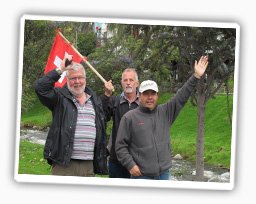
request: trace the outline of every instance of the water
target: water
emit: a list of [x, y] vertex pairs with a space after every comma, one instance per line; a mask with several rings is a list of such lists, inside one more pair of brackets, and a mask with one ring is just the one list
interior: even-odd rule
[[46, 136], [47, 138], [47, 133], [46, 131], [42, 131], [29, 129], [25, 129], [20, 131], [20, 137], [21, 139], [25, 139], [31, 141], [33, 143], [41, 144], [43, 145], [45, 144]]
[[[188, 161], [184, 160], [180, 159], [182, 160], [173, 160], [172, 162], [171, 175], [172, 175], [171, 180], [180, 181], [196, 181], [196, 169], [195, 164], [192, 163]], [[204, 177], [203, 181], [210, 182], [214, 182], [229, 183], [230, 181], [230, 175], [229, 170], [222, 168], [213, 167], [209, 166], [205, 166], [204, 171]]]
[[[188, 161], [181, 159], [173, 159], [172, 163], [171, 174], [171, 180], [180, 181], [196, 181], [195, 174], [195, 164], [192, 163]], [[230, 181], [230, 175], [228, 170], [226, 169], [208, 166], [205, 166], [204, 177], [204, 181], [209, 182], [214, 182], [229, 183]], [[20, 138], [28, 140], [34, 143], [40, 144], [44, 145], [47, 135], [47, 131], [41, 131], [37, 130], [25, 129], [26, 130], [21, 130], [20, 134]]]

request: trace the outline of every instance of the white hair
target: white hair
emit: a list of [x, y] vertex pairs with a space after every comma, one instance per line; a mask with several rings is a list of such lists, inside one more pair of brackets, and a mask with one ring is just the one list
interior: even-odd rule
[[134, 69], [136, 68], [127, 68], [123, 71], [122, 75], [122, 79], [123, 81], [123, 76], [125, 72], [134, 72], [135, 74], [135, 78], [138, 82], [138, 75], [136, 70]]
[[68, 69], [67, 68], [66, 74], [67, 78], [69, 76], [69, 72], [70, 70], [75, 71], [79, 70], [79, 69], [83, 71], [84, 76], [86, 77], [86, 74], [85, 69], [83, 65], [75, 62], [72, 62], [72, 63]]

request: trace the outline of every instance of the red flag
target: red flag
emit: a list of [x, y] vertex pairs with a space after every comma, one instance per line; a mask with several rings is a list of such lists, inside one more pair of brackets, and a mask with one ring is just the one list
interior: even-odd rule
[[[70, 43], [66, 42], [61, 35], [57, 32], [55, 37], [54, 42], [52, 46], [44, 72], [45, 74], [50, 71], [60, 66], [61, 63], [64, 58], [65, 54], [66, 53], [70, 55], [73, 55], [73, 61], [79, 63], [83, 60], [75, 51], [72, 47]], [[67, 73], [63, 72], [59, 81], [55, 83], [55, 86], [62, 87], [66, 82], [66, 74]]]

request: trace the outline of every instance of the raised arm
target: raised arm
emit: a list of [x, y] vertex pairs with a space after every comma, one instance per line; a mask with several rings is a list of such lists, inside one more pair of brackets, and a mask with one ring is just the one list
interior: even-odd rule
[[161, 106], [163, 112], [166, 113], [169, 122], [172, 124], [175, 120], [183, 107], [188, 100], [191, 95], [192, 92], [196, 86], [198, 79], [200, 79], [203, 75], [204, 74], [208, 64], [208, 58], [207, 56], [203, 56], [198, 60], [200, 61], [195, 61], [194, 70], [194, 76], [191, 76], [188, 80], [171, 100]]

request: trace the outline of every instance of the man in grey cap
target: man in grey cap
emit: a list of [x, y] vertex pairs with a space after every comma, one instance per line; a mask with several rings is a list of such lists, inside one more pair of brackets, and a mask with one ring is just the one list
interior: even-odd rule
[[170, 99], [166, 104], [157, 105], [158, 97], [158, 87], [155, 81], [148, 80], [142, 82], [139, 88], [140, 96], [139, 100], [140, 104], [139, 107], [126, 113], [122, 118], [119, 127], [117, 135], [115, 148], [117, 157], [120, 162], [130, 173], [132, 178], [163, 180], [169, 180], [169, 170], [171, 166], [170, 135], [170, 127], [177, 117], [179, 113], [186, 103], [195, 87], [198, 81], [204, 73], [208, 64], [208, 56], [202, 56], [199, 61], [195, 61], [194, 73], [172, 99]]

